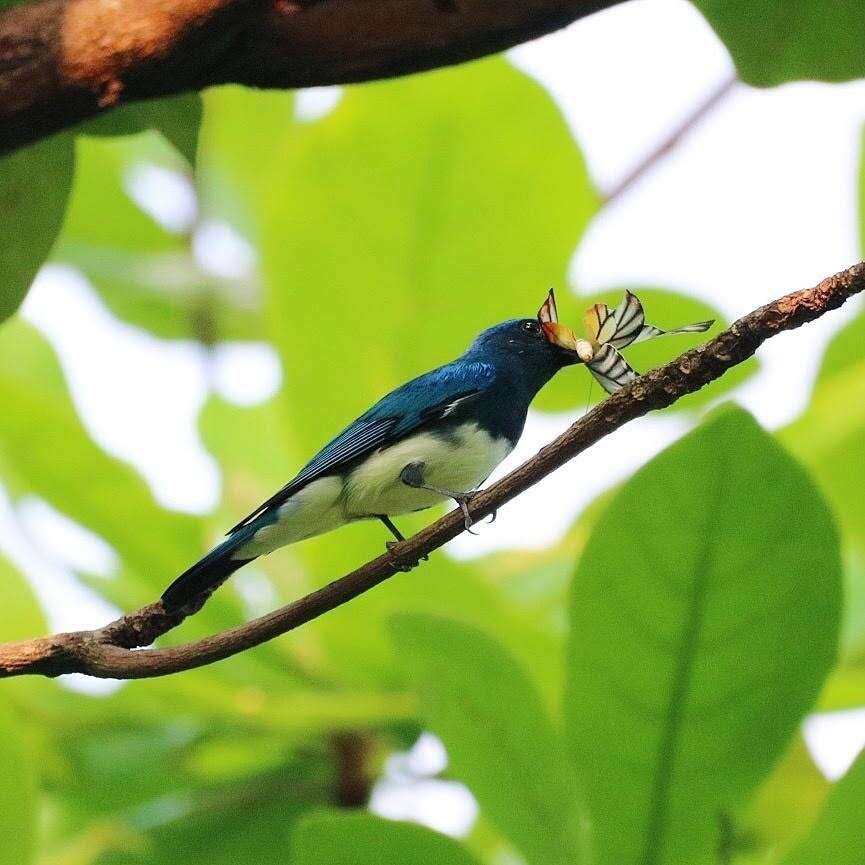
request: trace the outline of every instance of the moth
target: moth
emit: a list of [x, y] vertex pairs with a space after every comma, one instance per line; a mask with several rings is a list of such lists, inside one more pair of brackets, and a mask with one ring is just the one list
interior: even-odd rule
[[702, 321], [667, 330], [646, 323], [643, 305], [636, 295], [626, 290], [622, 300], [614, 310], [602, 303], [591, 305], [584, 314], [585, 338], [577, 337], [572, 329], [559, 322], [554, 292], [552, 288], [538, 313], [538, 320], [550, 341], [575, 351], [607, 393], [613, 393], [636, 379], [638, 375], [619, 352], [626, 347], [664, 335], [705, 332], [714, 324], [714, 320]]

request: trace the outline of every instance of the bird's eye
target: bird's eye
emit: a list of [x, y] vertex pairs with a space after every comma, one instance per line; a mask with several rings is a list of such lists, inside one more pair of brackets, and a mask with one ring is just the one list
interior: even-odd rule
[[530, 332], [536, 332], [539, 330], [539, 326], [537, 322], [533, 321], [526, 321], [523, 325], [523, 330]]

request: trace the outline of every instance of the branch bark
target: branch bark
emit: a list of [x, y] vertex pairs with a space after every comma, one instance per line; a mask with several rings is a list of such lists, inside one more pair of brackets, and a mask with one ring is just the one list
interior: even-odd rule
[[417, 72], [481, 57], [535, 38], [623, 0], [33, 0], [0, 12], [0, 154], [35, 141], [124, 103], [190, 91], [230, 82], [268, 88], [287, 88], [356, 82]]
[[[239, 653], [292, 630], [353, 599], [396, 574], [398, 561], [415, 561], [445, 544], [464, 530], [462, 515], [457, 509], [379, 557], [318, 590], [260, 618], [202, 640], [170, 648], [144, 648], [201, 608], [208, 596], [201, 596], [181, 611], [169, 613], [157, 601], [98, 630], [69, 633], [0, 645], [0, 678], [31, 674], [50, 676], [78, 672], [96, 677], [129, 679], [155, 677], [203, 666]], [[600, 403], [531, 459], [473, 498], [469, 509], [475, 521], [485, 517], [629, 421], [669, 405], [688, 393], [694, 392], [754, 354], [765, 340], [818, 318], [865, 289], [865, 262], [827, 278], [815, 287], [794, 292], [748, 314], [707, 343], [646, 374]]]

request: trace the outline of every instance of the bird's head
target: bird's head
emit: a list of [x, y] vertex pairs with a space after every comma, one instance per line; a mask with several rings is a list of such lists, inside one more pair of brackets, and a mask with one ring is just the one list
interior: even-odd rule
[[587, 341], [576, 338], [571, 329], [558, 323], [553, 292], [551, 290], [536, 318], [512, 319], [483, 331], [472, 344], [472, 352], [484, 354], [511, 355], [519, 358], [525, 364], [555, 371], [561, 367], [584, 362], [592, 359], [592, 347]]

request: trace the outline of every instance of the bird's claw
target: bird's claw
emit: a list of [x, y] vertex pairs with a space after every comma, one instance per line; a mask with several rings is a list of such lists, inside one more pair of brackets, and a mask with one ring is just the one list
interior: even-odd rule
[[426, 554], [422, 555], [418, 560], [411, 562], [401, 559], [392, 552], [393, 548], [400, 542], [395, 540], [385, 542], [386, 549], [396, 569], [402, 572], [407, 573], [419, 566], [422, 561], [428, 561], [429, 556]]
[[479, 534], [471, 529], [474, 524], [474, 521], [468, 509], [468, 505], [472, 498], [477, 495], [477, 491], [475, 491], [455, 499], [463, 515], [464, 526], [466, 531], [473, 535]]

